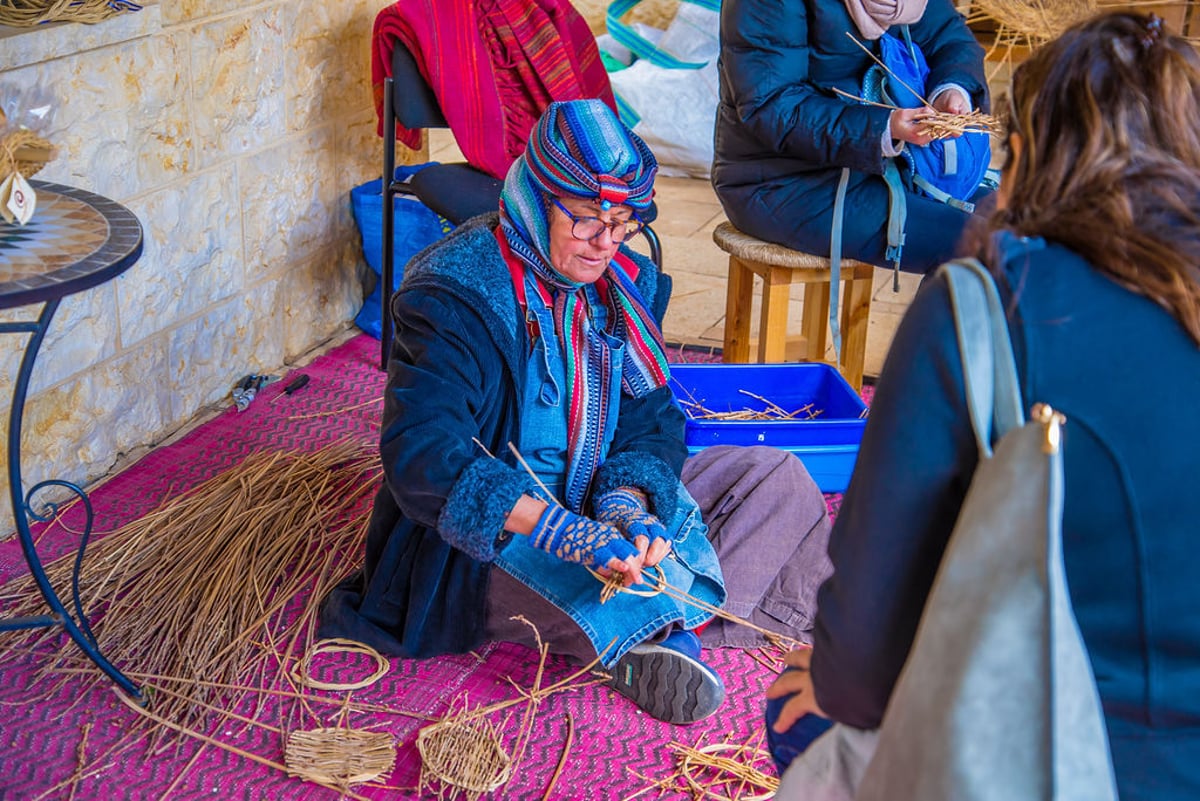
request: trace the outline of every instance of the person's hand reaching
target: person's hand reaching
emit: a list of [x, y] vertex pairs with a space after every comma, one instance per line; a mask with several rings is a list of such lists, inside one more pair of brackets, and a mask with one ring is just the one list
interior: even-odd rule
[[774, 730], [778, 733], [786, 733], [803, 715], [810, 714], [826, 717], [815, 698], [810, 670], [812, 650], [809, 646], [791, 650], [785, 657], [786, 668], [766, 690], [766, 699], [789, 697], [774, 724]]

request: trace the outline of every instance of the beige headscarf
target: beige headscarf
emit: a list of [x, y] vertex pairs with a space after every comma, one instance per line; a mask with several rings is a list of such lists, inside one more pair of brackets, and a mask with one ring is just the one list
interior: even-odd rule
[[862, 36], [869, 40], [878, 39], [891, 26], [917, 23], [924, 13], [927, 0], [844, 0], [847, 9]]

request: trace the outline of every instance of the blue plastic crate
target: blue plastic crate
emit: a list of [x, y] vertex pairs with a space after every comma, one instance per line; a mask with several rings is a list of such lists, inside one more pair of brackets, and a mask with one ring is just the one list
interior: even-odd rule
[[[823, 492], [842, 492], [849, 484], [866, 420], [866, 404], [835, 368], [823, 363], [740, 364], [676, 364], [671, 366], [671, 388], [688, 418], [685, 437], [690, 454], [713, 445], [766, 445], [796, 453]], [[793, 420], [764, 419], [754, 420], [709, 420], [692, 418], [695, 403], [708, 412], [765, 411], [770, 402], [790, 414], [811, 404], [810, 410], [820, 412], [810, 420], [803, 411]]]

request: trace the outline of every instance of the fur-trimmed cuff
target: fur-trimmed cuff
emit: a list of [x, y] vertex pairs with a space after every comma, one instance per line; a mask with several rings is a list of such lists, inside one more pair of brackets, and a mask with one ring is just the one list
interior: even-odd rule
[[438, 528], [441, 535], [452, 545], [476, 560], [489, 563], [495, 559], [497, 541], [504, 532], [505, 520], [522, 494], [534, 494], [536, 486], [529, 476], [498, 460], [480, 456], [465, 469], [454, 486], [439, 517]]
[[619, 454], [604, 462], [596, 471], [592, 489], [592, 498], [598, 498], [621, 487], [636, 487], [649, 497], [649, 511], [658, 517], [665, 527], [670, 528], [676, 513], [678, 504], [678, 478], [667, 464], [661, 458], [642, 452], [628, 451]]

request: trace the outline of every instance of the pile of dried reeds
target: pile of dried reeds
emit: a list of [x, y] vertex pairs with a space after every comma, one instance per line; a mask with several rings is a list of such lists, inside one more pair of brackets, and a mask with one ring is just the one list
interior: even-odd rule
[[1003, 69], [1012, 70], [1015, 61], [1059, 35], [1070, 26], [1095, 14], [1100, 9], [1096, 0], [973, 0], [967, 19], [969, 24], [990, 23], [995, 27], [984, 60], [996, 64], [987, 77], [989, 82], [995, 82]]
[[716, 411], [706, 408], [702, 402], [693, 398], [689, 400], [678, 399], [680, 404], [689, 419], [700, 420], [741, 421], [748, 420], [774, 420], [778, 421], [797, 420], [813, 420], [824, 412], [811, 402], [790, 411], [760, 395], [739, 388], [738, 392], [759, 401], [765, 406], [761, 409], [744, 408], [725, 411]]
[[[310, 647], [317, 605], [338, 580], [353, 569], [361, 549], [366, 516], [352, 514], [364, 496], [377, 488], [378, 454], [357, 444], [341, 443], [310, 453], [290, 452], [260, 453], [169, 501], [160, 508], [106, 536], [89, 549], [79, 581], [85, 607], [96, 619], [91, 625], [102, 651], [117, 664], [161, 688], [152, 701], [157, 714], [184, 728], [200, 728], [223, 710], [232, 710], [252, 691], [275, 687], [288, 680], [288, 667]], [[53, 646], [46, 672], [91, 666], [70, 641], [58, 645], [53, 630], [27, 634], [27, 638]], [[43, 602], [33, 582], [26, 576], [0, 589], [0, 598], [17, 614], [36, 614]], [[73, 565], [73, 554], [48, 565], [49, 578], [57, 587], [68, 586]]]
[[976, 110], [963, 114], [947, 113], [935, 111], [918, 121], [918, 126], [923, 133], [930, 134], [934, 140], [939, 140], [957, 137], [969, 132], [996, 135], [1001, 133], [1002, 127], [998, 119], [991, 115]]
[[997, 24], [997, 41], [1002, 40], [1031, 47], [1038, 46], [1060, 35], [1066, 28], [1095, 14], [1100, 9], [1096, 0], [973, 0], [967, 22], [972, 22], [987, 19]]

